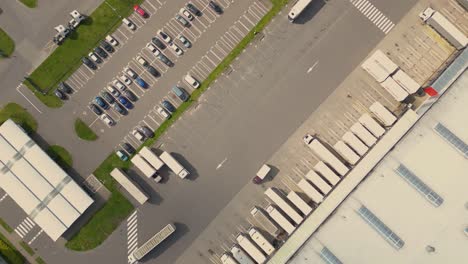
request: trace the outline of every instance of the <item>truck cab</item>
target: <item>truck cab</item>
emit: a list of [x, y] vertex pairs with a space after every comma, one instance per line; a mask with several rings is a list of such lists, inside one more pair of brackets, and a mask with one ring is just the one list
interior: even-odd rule
[[268, 174], [270, 172], [271, 168], [269, 165], [265, 164], [263, 164], [259, 171], [258, 171], [256, 175], [253, 179], [253, 181], [255, 184], [259, 184], [262, 183], [265, 178]]

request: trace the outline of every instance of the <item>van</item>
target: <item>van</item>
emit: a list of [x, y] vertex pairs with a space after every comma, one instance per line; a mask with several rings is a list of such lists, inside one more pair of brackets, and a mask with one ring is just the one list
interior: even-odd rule
[[187, 74], [184, 78], [185, 81], [189, 84], [195, 89], [197, 89], [200, 85], [200, 83], [193, 77], [189, 74]]
[[172, 89], [173, 93], [177, 96], [183, 101], [185, 102], [186, 101], [189, 99], [189, 95], [188, 94], [184, 89], [177, 86], [173, 86]]
[[136, 28], [135, 24], [130, 21], [129, 19], [125, 18], [122, 19], [123, 24], [125, 24], [128, 28], [132, 30], [136, 30]]

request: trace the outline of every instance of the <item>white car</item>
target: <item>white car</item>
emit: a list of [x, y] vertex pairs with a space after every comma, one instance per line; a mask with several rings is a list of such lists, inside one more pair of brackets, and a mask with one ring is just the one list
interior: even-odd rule
[[123, 18], [122, 21], [129, 29], [134, 31], [135, 29], [136, 31], [136, 27], [135, 24], [128, 19], [127, 18]]
[[143, 66], [144, 66], [148, 65], [148, 63], [143, 57], [139, 56], [136, 57], [137, 62]]
[[177, 45], [172, 42], [169, 45], [170, 48], [173, 49], [176, 55], [179, 56], [183, 55], [183, 50], [178, 47]]
[[200, 84], [194, 77], [189, 74], [187, 74], [184, 78], [185, 81], [195, 89], [197, 89], [200, 85]]
[[146, 46], [148, 50], [149, 50], [156, 56], [157, 56], [161, 53], [160, 52], [153, 44], [149, 43]]
[[164, 109], [162, 107], [158, 106], [156, 110], [158, 114], [162, 116], [163, 118], [168, 119], [169, 119], [171, 115]]
[[144, 141], [145, 136], [144, 138], [144, 136], [139, 130], [135, 129], [133, 130], [131, 131], [133, 132], [131, 132], [134, 137], [138, 140], [140, 141]]
[[127, 67], [125, 68], [124, 69], [124, 73], [129, 76], [133, 79], [136, 79], [138, 76], [135, 71], [134, 72], [131, 68]]
[[123, 75], [119, 76], [119, 79], [123, 82], [128, 86], [131, 85], [132, 82], [130, 78], [129, 79], [126, 75]]
[[184, 8], [181, 8], [179, 12], [181, 14], [186, 17], [189, 21], [192, 21], [194, 19], [193, 15]]
[[101, 61], [100, 57], [97, 56], [94, 52], [90, 52], [88, 55], [92, 61], [96, 63], [100, 63]]
[[163, 40], [164, 41], [167, 43], [170, 43], [172, 41], [171, 37], [161, 30], [160, 29], [157, 33]]
[[117, 47], [119, 43], [118, 42], [112, 35], [107, 35], [105, 39], [112, 45], [115, 47], [116, 45]]
[[110, 85], [106, 87], [106, 90], [110, 92], [114, 97], [116, 97], [120, 96], [120, 92], [114, 87]]
[[123, 83], [118, 80], [114, 80], [113, 83], [114, 86], [121, 91], [123, 91], [127, 88], [126, 87]]
[[114, 125], [115, 123], [113, 119], [108, 115], [106, 114], [102, 114], [100, 117], [100, 118], [105, 124], [109, 126], [109, 127]]

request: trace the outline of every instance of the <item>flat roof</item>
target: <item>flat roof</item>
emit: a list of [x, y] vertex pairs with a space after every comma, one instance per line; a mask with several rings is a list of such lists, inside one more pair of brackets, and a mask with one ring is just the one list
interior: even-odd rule
[[23, 130], [11, 120], [7, 120], [0, 127], [0, 171], [1, 179], [0, 186], [25, 212], [29, 218], [36, 222], [52, 240], [56, 241], [80, 216], [93, 202], [92, 198], [81, 189], [66, 172], [57, 165]]

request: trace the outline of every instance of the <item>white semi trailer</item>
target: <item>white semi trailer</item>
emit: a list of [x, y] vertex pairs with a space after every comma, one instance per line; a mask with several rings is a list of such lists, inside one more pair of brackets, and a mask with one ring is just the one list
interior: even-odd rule
[[346, 174], [349, 170], [349, 168], [344, 164], [332, 153], [316, 138], [309, 134], [306, 134], [303, 139], [304, 141], [309, 147], [312, 151], [318, 155], [320, 159], [327, 163], [342, 176], [346, 175]]
[[152, 151], [147, 147], [145, 145], [139, 152], [139, 153], [151, 166], [157, 170], [160, 170], [163, 165], [164, 167], [164, 162]]
[[222, 255], [220, 259], [223, 264], [238, 264], [238, 262], [230, 255], [226, 253]]
[[385, 129], [367, 113], [364, 113], [358, 120], [363, 126], [377, 138], [379, 138], [385, 133]]
[[377, 82], [381, 83], [385, 81], [388, 77], [397, 71], [398, 67], [395, 63], [388, 58], [381, 50], [376, 50], [361, 66], [364, 70], [368, 72]]
[[131, 161], [145, 176], [149, 178], [153, 178], [156, 182], [160, 182], [162, 178], [157, 173], [156, 169], [155, 169], [139, 154], [135, 154]]
[[267, 212], [274, 221], [279, 225], [290, 235], [294, 232], [295, 228], [293, 224], [277, 209], [272, 205], [270, 203], [266, 209]]
[[248, 232], [252, 240], [269, 256], [275, 251], [275, 249], [271, 243], [261, 234], [261, 232], [254, 227], [251, 227]]
[[386, 80], [380, 83], [383, 88], [393, 96], [395, 100], [401, 102], [405, 100], [409, 95], [409, 93], [405, 90], [392, 78], [387, 78]]
[[360, 140], [369, 147], [373, 146], [377, 141], [377, 140], [363, 125], [358, 122], [356, 122], [350, 129]]
[[268, 188], [264, 193], [285, 213], [297, 224], [299, 224], [303, 221], [303, 217], [282, 197], [278, 192], [277, 190], [272, 188]]
[[129, 194], [133, 196], [133, 197], [138, 203], [143, 204], [148, 200], [148, 196], [129, 179], [125, 172], [118, 168], [114, 168], [111, 172], [110, 174]]
[[187, 177], [189, 174], [189, 173], [173, 156], [168, 153], [169, 152], [164, 151], [160, 156], [160, 159], [176, 174], [181, 178], [183, 179]]
[[317, 190], [305, 179], [301, 179], [298, 183], [298, 187], [309, 197], [317, 204], [319, 204], [323, 201], [323, 197], [325, 197]]
[[266, 260], [266, 258], [262, 251], [255, 245], [254, 244], [249, 238], [242, 234], [239, 234], [236, 238], [236, 240], [241, 247], [246, 253], [250, 255], [250, 256], [255, 262], [259, 264], [263, 264]]
[[350, 146], [354, 151], [361, 156], [365, 155], [369, 149], [361, 140], [352, 133], [348, 131], [342, 136], [342, 140]]
[[378, 119], [383, 125], [388, 127], [389, 126], [393, 125], [396, 121], [397, 119], [388, 109], [383, 106], [380, 102], [377, 101], [371, 105], [369, 109]]
[[310, 170], [305, 176], [305, 178], [309, 180], [311, 182], [317, 187], [319, 191], [325, 195], [329, 193], [331, 191], [332, 187], [324, 180], [313, 170]]
[[276, 238], [280, 235], [282, 231], [280, 227], [267, 216], [260, 208], [254, 207], [253, 207], [250, 212], [253, 217], [259, 222], [262, 228]]
[[418, 92], [421, 87], [421, 85], [419, 84], [412, 78], [401, 69], [398, 69], [397, 71], [392, 77], [395, 81], [398, 84], [407, 92], [410, 94], [414, 94], [414, 93]]
[[239, 264], [255, 264], [255, 263], [240, 247], [235, 245], [231, 249], [232, 256], [236, 259]]
[[338, 141], [333, 147], [337, 152], [339, 154], [347, 161], [350, 163], [348, 164], [354, 165], [359, 161], [360, 157], [347, 145], [342, 141]]
[[130, 263], [134, 263], [140, 260], [157, 246], [170, 236], [172, 234], [175, 232], [176, 228], [173, 224], [167, 224], [162, 230], [157, 233], [141, 246], [136, 249], [129, 255], [128, 259]]
[[312, 209], [296, 192], [292, 191], [290, 191], [287, 196], [288, 200], [292, 202], [305, 216], [309, 215], [312, 211]]
[[324, 162], [320, 161], [314, 166], [314, 170], [318, 172], [324, 177], [334, 186], [340, 181], [340, 177], [327, 166]]

